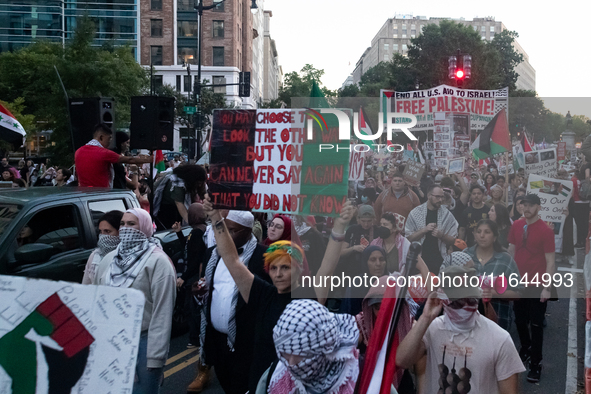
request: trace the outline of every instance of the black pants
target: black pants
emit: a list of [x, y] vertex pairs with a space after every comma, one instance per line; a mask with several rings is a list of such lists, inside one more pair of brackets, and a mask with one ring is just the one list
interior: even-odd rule
[[577, 227], [577, 244], [581, 244], [585, 245], [586, 240], [589, 228], [589, 217], [590, 207], [588, 202], [586, 203], [574, 203], [574, 210], [573, 214]]
[[207, 362], [213, 364], [216, 376], [226, 394], [244, 394], [248, 391], [250, 364], [250, 358], [245, 355], [238, 349], [233, 353], [227, 345], [227, 335], [223, 334], [212, 328], [208, 333], [205, 340], [210, 341], [211, 350], [213, 354], [207, 356]]
[[514, 301], [515, 322], [519, 336], [522, 350], [530, 348], [531, 363], [536, 364], [542, 362], [543, 332], [543, 322], [547, 306], [547, 301], [542, 303], [539, 298], [524, 298]]

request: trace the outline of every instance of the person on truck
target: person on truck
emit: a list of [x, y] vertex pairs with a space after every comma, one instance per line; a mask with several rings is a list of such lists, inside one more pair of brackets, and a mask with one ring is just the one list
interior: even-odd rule
[[79, 186], [84, 187], [96, 187], [113, 188], [113, 169], [112, 164], [119, 163], [138, 164], [149, 163], [153, 160], [152, 156], [142, 158], [138, 157], [134, 157], [122, 156], [108, 149], [112, 138], [113, 132], [106, 124], [97, 124], [94, 130], [93, 139], [83, 146], [76, 150], [75, 157], [76, 170]]

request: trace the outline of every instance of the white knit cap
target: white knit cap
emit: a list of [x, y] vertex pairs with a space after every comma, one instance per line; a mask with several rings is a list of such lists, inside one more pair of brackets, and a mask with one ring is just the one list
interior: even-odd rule
[[254, 222], [254, 217], [252, 213], [247, 211], [230, 210], [226, 219], [234, 222], [248, 228], [253, 228]]

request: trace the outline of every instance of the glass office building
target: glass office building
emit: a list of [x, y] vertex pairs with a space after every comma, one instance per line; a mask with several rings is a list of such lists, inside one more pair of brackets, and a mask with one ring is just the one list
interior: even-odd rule
[[111, 44], [116, 46], [123, 45], [130, 45], [137, 60], [138, 34], [139, 0], [0, 0], [0, 52], [11, 51], [21, 48], [39, 40], [45, 40], [64, 43], [73, 36], [78, 18], [88, 14], [95, 23], [96, 32], [95, 45]]

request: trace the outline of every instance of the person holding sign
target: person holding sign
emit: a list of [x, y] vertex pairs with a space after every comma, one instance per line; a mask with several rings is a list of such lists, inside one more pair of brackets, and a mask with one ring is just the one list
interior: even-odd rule
[[[219, 255], [233, 279], [241, 297], [248, 306], [250, 313], [256, 316], [254, 327], [254, 353], [250, 367], [249, 390], [254, 394], [259, 379], [271, 363], [277, 358], [272, 339], [273, 328], [284, 310], [293, 298], [317, 299], [323, 304], [328, 293], [322, 288], [301, 287], [300, 279], [303, 270], [304, 252], [299, 246], [288, 241], [279, 241], [271, 244], [264, 256], [264, 266], [274, 285], [269, 284], [253, 273], [243, 264], [224, 220], [218, 211], [214, 210], [210, 198], [206, 196], [203, 208], [214, 224], [214, 231]], [[337, 263], [344, 236], [345, 229], [353, 214], [353, 207], [347, 202], [343, 207], [340, 218], [336, 219], [332, 234], [318, 276], [331, 276]]]
[[514, 303], [515, 319], [521, 345], [520, 356], [525, 363], [531, 356], [530, 369], [527, 377], [528, 381], [534, 383], [539, 382], [542, 368], [543, 322], [548, 301], [551, 297], [551, 285], [539, 287], [544, 274], [554, 275], [555, 269], [555, 239], [553, 230], [538, 217], [541, 206], [540, 198], [535, 194], [528, 194], [524, 200], [524, 217], [513, 224], [509, 234], [509, 253], [513, 255], [519, 269], [523, 281], [530, 281], [523, 292], [523, 297]]

